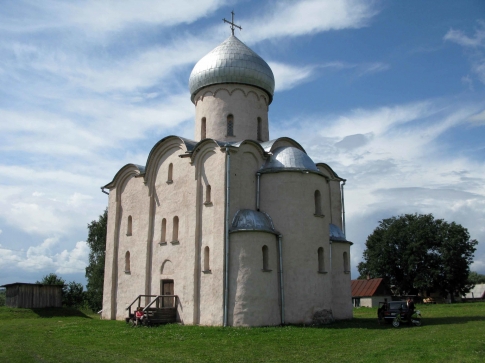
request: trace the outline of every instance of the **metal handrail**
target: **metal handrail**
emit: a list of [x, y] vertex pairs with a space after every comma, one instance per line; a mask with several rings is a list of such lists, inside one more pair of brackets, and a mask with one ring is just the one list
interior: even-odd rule
[[[174, 299], [173, 306], [169, 308], [176, 308], [178, 300], [178, 295], [138, 295], [133, 301], [133, 302], [125, 309], [129, 311], [129, 316], [131, 316], [132, 312], [131, 313], [131, 308], [133, 304], [138, 301], [138, 308], [140, 305], [142, 296], [143, 297], [150, 297], [155, 298], [142, 310], [145, 314], [148, 308], [149, 308], [156, 302], [161, 298], [168, 298], [173, 297]], [[158, 308], [159, 303], [159, 301], [157, 305]], [[163, 306], [163, 301], [162, 304]]]
[[131, 316], [131, 308], [134, 303], [138, 300], [138, 306], [140, 306], [141, 298], [144, 297], [155, 297], [158, 295], [138, 295], [134, 300], [126, 309], [127, 310], [129, 310], [129, 316]]
[[[161, 298], [168, 298], [173, 297], [174, 299], [173, 306], [169, 308], [176, 308], [177, 305], [178, 295], [157, 295], [143, 310], [143, 312], [146, 312], [149, 307], [151, 306]], [[158, 303], [157, 304], [158, 306]]]

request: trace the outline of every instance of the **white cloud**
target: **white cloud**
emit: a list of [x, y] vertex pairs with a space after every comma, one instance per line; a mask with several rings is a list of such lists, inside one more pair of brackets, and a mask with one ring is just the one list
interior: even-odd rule
[[330, 0], [326, 1], [314, 0], [307, 0], [305, 1], [282, 1], [272, 2], [268, 5], [268, 11], [264, 12], [265, 16], [253, 16], [249, 21], [243, 20], [246, 37], [254, 42], [266, 39], [270, 39], [284, 37], [293, 37], [325, 31], [353, 28], [360, 28], [366, 26], [375, 15], [379, 12], [374, 1], [350, 0]]
[[[483, 51], [485, 47], [485, 21], [479, 19], [474, 36], [470, 37], [466, 35], [460, 30], [450, 29], [445, 35], [443, 39], [446, 41], [450, 41], [460, 45], [467, 49], [472, 49], [472, 53], [468, 55], [471, 63], [471, 69], [473, 73], [475, 73], [480, 81], [485, 84], [485, 55]], [[470, 84], [469, 80], [467, 84]]]
[[155, 24], [166, 27], [182, 23], [190, 23], [209, 14], [226, 2], [222, 0], [186, 0], [182, 1], [172, 0], [155, 1], [151, 0], [126, 0], [114, 3], [108, 0], [88, 0], [67, 2], [60, 0], [46, 0], [41, 3], [17, 0], [13, 5], [5, 6], [1, 28], [14, 32], [30, 32], [46, 30], [62, 27], [67, 28], [78, 27], [86, 32], [96, 32], [117, 31], [124, 27], [145, 24]]
[[269, 65], [273, 72], [275, 79], [275, 85], [276, 91], [281, 91], [293, 88], [297, 85], [309, 80], [314, 72], [315, 66], [298, 67], [275, 62], [270, 62]]
[[469, 37], [460, 30], [456, 30], [452, 29], [449, 30], [444, 37], [444, 40], [452, 41], [462, 46], [467, 47], [481, 47], [485, 46], [485, 21], [478, 21], [478, 26], [475, 30], [475, 33], [473, 37]]
[[53, 271], [60, 274], [66, 274], [83, 272], [88, 262], [89, 248], [84, 241], [77, 242], [72, 250], [65, 249], [61, 251], [59, 249], [59, 239], [55, 237], [46, 239], [39, 245], [29, 247], [26, 251], [20, 250], [13, 250], [6, 248], [0, 247], [0, 267], [7, 269], [21, 269], [27, 271]]

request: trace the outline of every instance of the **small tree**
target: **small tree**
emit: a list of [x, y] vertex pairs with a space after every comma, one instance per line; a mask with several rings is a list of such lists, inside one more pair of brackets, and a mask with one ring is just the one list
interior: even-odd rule
[[67, 291], [67, 288], [65, 280], [61, 278], [61, 277], [54, 273], [50, 273], [42, 278], [42, 280], [35, 283], [39, 284], [50, 285], [63, 285], [62, 289], [63, 305], [64, 303], [64, 297]]
[[83, 307], [85, 299], [85, 294], [84, 289], [82, 284], [72, 281], [67, 284], [66, 291], [65, 295], [63, 299], [63, 304], [69, 307], [79, 308]]
[[93, 311], [99, 311], [102, 307], [104, 277], [105, 257], [107, 226], [107, 208], [103, 214], [99, 216], [99, 219], [88, 224], [88, 237], [86, 241], [90, 248], [89, 260], [89, 264], [86, 268], [87, 288], [87, 292], [86, 297], [88, 305]]
[[472, 271], [471, 271], [468, 277], [468, 280], [469, 284], [473, 285], [485, 283], [485, 275], [477, 273], [478, 272]]

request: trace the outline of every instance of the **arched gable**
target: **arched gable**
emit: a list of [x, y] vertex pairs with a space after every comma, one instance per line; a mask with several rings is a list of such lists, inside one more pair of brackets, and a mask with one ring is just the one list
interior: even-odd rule
[[149, 187], [149, 193], [151, 196], [155, 182], [157, 174], [158, 166], [160, 161], [168, 151], [175, 148], [179, 149], [183, 153], [187, 153], [187, 154], [192, 152], [197, 142], [180, 137], [172, 135], [164, 138], [157, 143], [151, 150], [147, 159], [144, 178], [146, 183]]
[[121, 168], [114, 177], [112, 181], [101, 188], [102, 189], [112, 189], [116, 188], [116, 199], [119, 203], [121, 197], [121, 193], [123, 189], [123, 187], [130, 179], [134, 177], [138, 177], [144, 175], [145, 171], [145, 167], [135, 164], [127, 164]]
[[325, 163], [317, 163], [316, 165], [317, 167], [323, 174], [331, 179], [336, 179], [340, 181], [345, 181], [345, 179], [341, 178], [334, 172], [332, 168]]

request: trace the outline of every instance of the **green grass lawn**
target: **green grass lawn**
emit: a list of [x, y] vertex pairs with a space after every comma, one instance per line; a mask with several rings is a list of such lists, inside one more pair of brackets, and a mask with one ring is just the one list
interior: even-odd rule
[[362, 308], [354, 309], [354, 320], [339, 322], [323, 328], [293, 326], [258, 328], [228, 328], [172, 325], [133, 328], [123, 322], [100, 320], [97, 316], [68, 309], [15, 309], [0, 307], [0, 362], [231, 362], [437, 362], [485, 362], [485, 303], [465, 303], [467, 304], [416, 306], [422, 311], [423, 326], [394, 328], [389, 325], [377, 325], [376, 309]]

